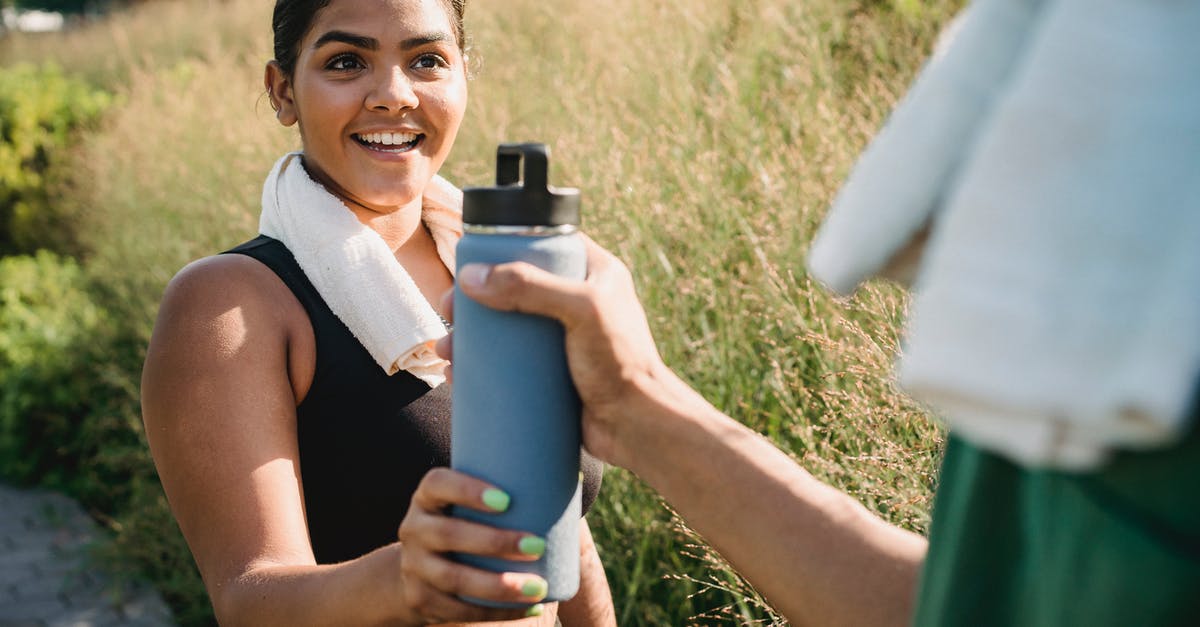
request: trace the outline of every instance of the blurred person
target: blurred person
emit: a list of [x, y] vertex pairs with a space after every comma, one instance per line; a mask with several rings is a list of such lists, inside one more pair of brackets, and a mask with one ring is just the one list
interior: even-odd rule
[[[614, 256], [592, 243], [585, 282], [566, 281], [524, 264], [463, 267], [458, 289], [487, 306], [554, 317], [565, 325], [569, 366], [584, 403], [583, 438], [590, 453], [637, 473], [795, 625], [1184, 625], [1200, 618], [1200, 493], [1189, 483], [1200, 476], [1200, 443], [1195, 392], [1200, 373], [1200, 76], [1200, 3], [1106, 0], [977, 0], [949, 26], [928, 64], [849, 176], [807, 255], [809, 271], [839, 293], [851, 293], [862, 280], [879, 275], [915, 282], [904, 347], [897, 366], [901, 386], [945, 418], [949, 431], [927, 539], [885, 523], [849, 496], [819, 482], [765, 439], [717, 410], [663, 364], [627, 270]], [[452, 338], [439, 342], [439, 354], [449, 355]]]
[[[521, 625], [614, 625], [611, 595], [587, 525], [581, 525], [581, 588], [569, 602], [540, 604], [548, 585], [534, 574], [484, 572], [449, 560], [450, 551], [521, 560], [538, 559], [545, 540], [521, 531], [495, 529], [446, 516], [451, 505], [503, 512], [510, 500], [499, 488], [449, 469], [450, 392], [432, 342], [446, 333], [445, 321], [433, 303], [452, 283], [454, 245], [461, 234], [461, 193], [437, 175], [453, 144], [467, 105], [462, 0], [277, 0], [273, 20], [276, 58], [266, 65], [264, 83], [280, 124], [298, 126], [303, 149], [279, 159], [264, 185], [260, 236], [225, 253], [192, 262], [174, 277], [166, 289], [147, 355], [141, 390], [148, 439], [166, 494], [203, 577], [219, 622], [231, 625], [401, 625], [528, 618]], [[601, 465], [588, 457], [585, 462], [585, 509], [598, 491]], [[500, 602], [527, 603], [531, 609], [489, 609], [461, 602], [459, 595]]]

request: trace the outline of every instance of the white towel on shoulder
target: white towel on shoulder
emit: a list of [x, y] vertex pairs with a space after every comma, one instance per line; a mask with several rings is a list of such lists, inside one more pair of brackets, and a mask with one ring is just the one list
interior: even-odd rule
[[901, 386], [942, 413], [952, 431], [969, 441], [1029, 466], [1079, 470], [1095, 469], [1118, 450], [1165, 446], [1185, 434], [1200, 378], [1200, 69], [1200, 3], [1159, 0], [977, 0], [967, 9], [848, 179], [810, 251], [809, 268], [816, 277], [844, 294], [873, 274], [897, 274], [891, 266], [919, 232], [930, 234], [917, 268], [905, 346], [898, 367]]
[[[302, 164], [300, 152], [285, 154], [274, 166], [263, 187], [260, 233], [280, 240], [292, 252], [302, 270], [331, 309], [389, 376], [404, 369], [434, 387], [444, 382], [445, 362], [433, 352], [433, 342], [447, 334], [442, 320], [378, 234], [360, 222], [343, 202], [309, 177]], [[443, 180], [435, 176], [433, 193], [426, 196], [421, 217], [434, 238], [441, 261], [454, 272], [454, 245], [461, 236], [461, 193]]]

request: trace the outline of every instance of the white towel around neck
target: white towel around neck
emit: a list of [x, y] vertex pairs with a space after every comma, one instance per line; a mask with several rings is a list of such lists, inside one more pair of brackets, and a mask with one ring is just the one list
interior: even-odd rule
[[906, 339], [897, 369], [901, 386], [940, 413], [956, 435], [1027, 466], [1079, 471], [1099, 468], [1115, 451], [1169, 446], [1189, 430], [1200, 374], [1200, 31], [1200, 3], [1152, 0], [977, 0], [966, 9], [847, 180], [809, 252], [812, 275], [843, 294], [875, 274], [895, 275], [891, 266], [919, 232], [930, 234], [918, 262]]
[[[302, 166], [302, 153], [294, 152], [279, 158], [263, 186], [260, 233], [281, 241], [292, 253], [303, 272], [329, 306], [389, 376], [404, 369], [433, 387], [443, 383], [446, 363], [433, 352], [433, 342], [447, 334], [444, 323], [378, 233], [361, 223], [344, 203], [311, 178]], [[440, 258], [450, 272], [454, 272], [454, 245], [462, 234], [460, 209], [451, 202], [439, 202], [427, 196], [421, 216], [433, 237]], [[453, 200], [455, 189], [436, 176], [433, 184]]]

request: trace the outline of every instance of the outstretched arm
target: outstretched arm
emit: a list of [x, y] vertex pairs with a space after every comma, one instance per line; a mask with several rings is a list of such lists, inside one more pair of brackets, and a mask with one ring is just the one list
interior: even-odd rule
[[[584, 441], [591, 454], [634, 471], [658, 491], [787, 618], [796, 625], [907, 625], [926, 544], [921, 537], [883, 522], [849, 496], [816, 480], [767, 440], [717, 410], [664, 365], [656, 349], [628, 270], [611, 254], [589, 241], [589, 276], [583, 283], [566, 280], [521, 263], [491, 267], [467, 266], [459, 273], [459, 287], [469, 296], [489, 306], [555, 317], [564, 324], [571, 372], [584, 403]], [[449, 355], [449, 339], [438, 346], [443, 355]]]

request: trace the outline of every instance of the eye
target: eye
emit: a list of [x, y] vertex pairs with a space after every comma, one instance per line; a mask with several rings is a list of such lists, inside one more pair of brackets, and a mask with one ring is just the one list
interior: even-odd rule
[[429, 70], [444, 69], [450, 67], [449, 63], [445, 58], [438, 54], [432, 53], [421, 54], [413, 63], [412, 68], [417, 69]]
[[333, 58], [326, 64], [325, 69], [340, 72], [347, 72], [362, 69], [364, 65], [357, 55], [347, 53], [338, 55]]

